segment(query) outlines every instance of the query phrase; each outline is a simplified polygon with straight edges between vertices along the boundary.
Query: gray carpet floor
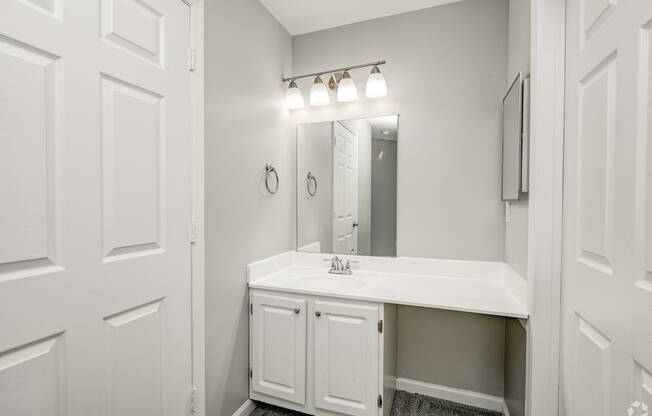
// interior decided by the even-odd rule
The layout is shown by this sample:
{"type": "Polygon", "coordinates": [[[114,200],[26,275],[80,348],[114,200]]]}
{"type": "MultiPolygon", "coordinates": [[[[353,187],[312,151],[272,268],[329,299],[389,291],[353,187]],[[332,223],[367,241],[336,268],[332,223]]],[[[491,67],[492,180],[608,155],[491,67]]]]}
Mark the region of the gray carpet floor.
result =
{"type": "MultiPolygon", "coordinates": [[[[391,416],[500,416],[503,414],[483,409],[477,408],[456,403],[402,391],[398,391],[392,406],[391,416]]],[[[302,413],[278,408],[267,404],[259,403],[256,409],[250,416],[306,416],[302,413]]]]}

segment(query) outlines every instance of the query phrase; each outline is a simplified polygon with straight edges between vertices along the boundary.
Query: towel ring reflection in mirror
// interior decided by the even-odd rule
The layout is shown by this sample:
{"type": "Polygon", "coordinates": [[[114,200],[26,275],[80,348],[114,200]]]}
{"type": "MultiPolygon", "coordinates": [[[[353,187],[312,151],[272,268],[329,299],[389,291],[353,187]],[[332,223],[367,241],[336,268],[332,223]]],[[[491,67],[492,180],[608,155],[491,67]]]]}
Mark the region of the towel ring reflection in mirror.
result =
{"type": "Polygon", "coordinates": [[[278,174],[276,170],[271,164],[267,163],[265,167],[266,172],[265,177],[265,184],[267,191],[271,194],[275,194],[278,192],[279,186],[279,178],[278,174]],[[270,185],[270,176],[273,174],[275,178],[275,186],[272,188],[270,185]]]}
{"type": "Polygon", "coordinates": [[[313,197],[316,195],[318,186],[316,177],[310,172],[308,172],[306,185],[307,187],[307,191],[310,196],[313,197]],[[311,187],[311,184],[315,186],[311,187]]]}

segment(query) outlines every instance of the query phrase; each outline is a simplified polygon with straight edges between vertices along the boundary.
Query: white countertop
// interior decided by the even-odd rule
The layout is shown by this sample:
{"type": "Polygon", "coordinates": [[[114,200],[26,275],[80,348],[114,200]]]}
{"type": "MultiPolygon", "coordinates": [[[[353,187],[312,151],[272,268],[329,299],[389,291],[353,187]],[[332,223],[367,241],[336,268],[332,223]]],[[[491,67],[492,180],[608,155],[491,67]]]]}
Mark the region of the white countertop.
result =
{"type": "Polygon", "coordinates": [[[344,257],[359,262],[353,265],[353,274],[347,276],[328,274],[329,263],[322,261],[330,255],[315,253],[300,253],[292,251],[251,264],[247,267],[249,287],[259,289],[404,305],[522,318],[528,318],[526,303],[526,281],[512,270],[505,262],[464,261],[414,258],[386,258],[355,256],[344,257]]]}

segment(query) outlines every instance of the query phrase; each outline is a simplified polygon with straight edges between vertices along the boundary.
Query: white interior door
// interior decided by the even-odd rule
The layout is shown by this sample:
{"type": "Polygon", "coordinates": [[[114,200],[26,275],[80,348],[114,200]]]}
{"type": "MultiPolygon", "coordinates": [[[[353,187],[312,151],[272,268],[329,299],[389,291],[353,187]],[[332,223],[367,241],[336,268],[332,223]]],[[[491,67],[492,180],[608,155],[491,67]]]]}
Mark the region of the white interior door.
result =
{"type": "Polygon", "coordinates": [[[569,416],[603,416],[626,415],[630,403],[638,399],[652,407],[652,156],[652,71],[652,3],[648,0],[569,0],[567,14],[567,72],[564,195],[563,323],[562,342],[562,393],[561,414],[569,416]]]}
{"type": "Polygon", "coordinates": [[[361,416],[378,414],[379,340],[378,324],[379,310],[378,306],[331,302],[315,300],[314,305],[315,314],[314,321],[314,377],[315,407],[348,415],[361,416]]]}
{"type": "Polygon", "coordinates": [[[189,223],[191,194],[188,50],[189,38],[189,8],[178,0],[1,0],[0,5],[0,410],[1,416],[93,415],[128,416],[189,414],[191,382],[190,269],[189,223]]]}
{"type": "Polygon", "coordinates": [[[260,393],[297,403],[301,405],[305,404],[306,366],[306,304],[305,300],[280,296],[256,293],[252,294],[251,330],[252,342],[251,360],[252,376],[251,390],[260,393]]]}
{"type": "Polygon", "coordinates": [[[333,252],[337,254],[352,254],[357,253],[357,233],[354,225],[357,220],[357,147],[357,136],[339,122],[335,122],[333,130],[333,252]]]}

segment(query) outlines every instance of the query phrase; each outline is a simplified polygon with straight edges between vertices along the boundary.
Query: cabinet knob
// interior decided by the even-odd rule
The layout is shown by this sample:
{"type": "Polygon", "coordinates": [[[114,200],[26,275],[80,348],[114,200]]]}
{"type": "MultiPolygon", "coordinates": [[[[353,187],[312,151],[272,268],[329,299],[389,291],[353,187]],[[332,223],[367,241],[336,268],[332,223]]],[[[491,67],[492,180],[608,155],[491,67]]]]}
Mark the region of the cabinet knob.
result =
{"type": "Polygon", "coordinates": [[[320,311],[316,311],[315,314],[316,317],[320,317],[321,316],[321,312],[320,311]]]}
{"type": "Polygon", "coordinates": [[[301,310],[300,308],[294,308],[294,312],[295,314],[299,314],[301,310]]]}

